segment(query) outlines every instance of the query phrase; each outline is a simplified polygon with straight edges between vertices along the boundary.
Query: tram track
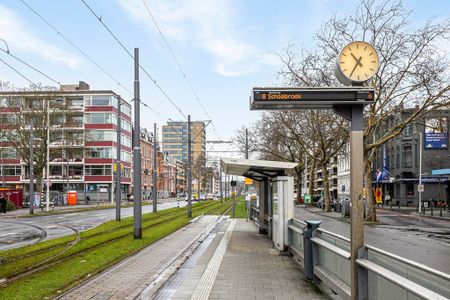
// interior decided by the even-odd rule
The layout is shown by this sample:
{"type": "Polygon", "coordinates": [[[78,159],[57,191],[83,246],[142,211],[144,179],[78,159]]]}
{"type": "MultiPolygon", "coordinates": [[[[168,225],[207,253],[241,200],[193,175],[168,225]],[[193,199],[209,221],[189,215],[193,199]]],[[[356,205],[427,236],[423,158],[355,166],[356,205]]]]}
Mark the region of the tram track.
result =
{"type": "MultiPolygon", "coordinates": [[[[118,226],[122,230],[117,230],[117,228],[104,232],[100,232],[90,235],[84,237],[77,231],[75,239],[57,246],[42,250],[38,252],[27,253],[27,259],[38,254],[42,256],[41,260],[28,266],[25,264],[24,268],[18,272],[7,274],[2,280],[2,284],[8,284],[24,277],[54,266],[65,262],[73,258],[84,254],[125,238],[128,238],[131,231],[130,225],[125,226],[118,226]],[[104,240],[91,245],[87,241],[102,234],[104,236],[104,240]],[[72,250],[77,245],[84,241],[88,244],[85,248],[81,245],[81,249],[72,250]],[[54,251],[60,248],[64,248],[58,252],[54,251]],[[69,252],[73,250],[73,254],[69,252]],[[45,257],[46,251],[48,255],[45,257]]],[[[179,211],[155,217],[157,218],[152,218],[143,223],[142,229],[145,230],[163,225],[164,224],[175,220],[179,217],[185,215],[186,211],[184,208],[179,211]]],[[[213,202],[193,208],[193,211],[205,210],[206,214],[211,213],[219,208],[222,205],[213,202]],[[207,210],[210,206],[214,206],[211,210],[207,210]]],[[[5,267],[18,260],[16,257],[16,259],[0,263],[5,267]]]]}

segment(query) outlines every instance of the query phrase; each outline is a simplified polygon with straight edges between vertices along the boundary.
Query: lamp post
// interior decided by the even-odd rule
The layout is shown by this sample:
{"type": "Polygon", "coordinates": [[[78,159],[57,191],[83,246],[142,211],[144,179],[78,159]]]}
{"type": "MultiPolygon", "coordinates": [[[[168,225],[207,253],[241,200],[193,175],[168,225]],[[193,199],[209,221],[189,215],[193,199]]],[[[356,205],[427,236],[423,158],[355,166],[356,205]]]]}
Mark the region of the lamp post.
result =
{"type": "Polygon", "coordinates": [[[420,132],[415,131],[414,133],[419,135],[419,185],[418,189],[419,197],[419,206],[418,210],[419,214],[421,213],[422,199],[422,162],[423,140],[422,133],[420,132]]]}

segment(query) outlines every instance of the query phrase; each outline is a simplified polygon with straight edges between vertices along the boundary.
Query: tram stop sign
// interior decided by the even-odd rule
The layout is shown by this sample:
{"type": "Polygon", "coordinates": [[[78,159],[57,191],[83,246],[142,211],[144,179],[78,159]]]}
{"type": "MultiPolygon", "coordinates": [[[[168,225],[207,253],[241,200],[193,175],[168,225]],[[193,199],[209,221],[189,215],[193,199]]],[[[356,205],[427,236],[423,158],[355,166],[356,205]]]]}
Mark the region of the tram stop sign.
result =
{"type": "Polygon", "coordinates": [[[348,111],[351,106],[360,104],[365,105],[373,103],[374,99],[374,89],[365,87],[274,87],[254,87],[250,99],[250,110],[287,110],[310,109],[333,109],[339,114],[348,119],[351,118],[348,111]]]}

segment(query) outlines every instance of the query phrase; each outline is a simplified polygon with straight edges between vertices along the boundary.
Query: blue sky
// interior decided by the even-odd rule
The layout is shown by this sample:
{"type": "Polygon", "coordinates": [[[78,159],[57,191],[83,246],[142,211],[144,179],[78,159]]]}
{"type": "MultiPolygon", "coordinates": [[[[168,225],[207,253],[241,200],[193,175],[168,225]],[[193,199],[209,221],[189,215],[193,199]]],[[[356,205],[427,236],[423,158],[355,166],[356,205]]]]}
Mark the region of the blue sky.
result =
{"type": "MultiPolygon", "coordinates": [[[[276,73],[282,66],[273,52],[279,52],[290,43],[310,48],[315,44],[314,35],[324,21],[334,14],[345,15],[352,13],[359,0],[289,0],[271,1],[265,0],[239,1],[187,0],[155,1],[145,0],[184,71],[214,123],[216,130],[208,127],[207,140],[230,139],[242,125],[257,120],[259,112],[249,111],[248,100],[252,86],[271,86],[279,84],[276,73]]],[[[75,83],[82,80],[90,84],[92,89],[111,89],[128,99],[133,97],[129,94],[73,48],[30,11],[20,0],[0,0],[0,39],[6,40],[12,53],[40,69],[62,83],[75,83]]],[[[191,114],[193,120],[204,120],[208,119],[177,67],[146,10],[142,0],[85,0],[126,46],[131,52],[135,46],[140,48],[141,63],[186,115],[191,114]]],[[[24,0],[60,31],[129,89],[133,91],[133,62],[83,4],[81,0],[54,1],[48,0],[24,0]]],[[[414,12],[413,26],[421,25],[429,18],[448,18],[450,14],[450,0],[423,1],[419,0],[405,1],[405,6],[414,12]]],[[[182,120],[182,116],[169,102],[145,75],[141,73],[141,100],[172,120],[182,120]]],[[[18,69],[33,81],[48,84],[53,83],[1,52],[0,57],[18,69]]],[[[168,120],[143,107],[141,118],[143,127],[153,128],[153,123],[163,124],[168,120]]],[[[26,81],[0,62],[0,80],[11,81],[20,86],[27,85],[26,81]]]]}

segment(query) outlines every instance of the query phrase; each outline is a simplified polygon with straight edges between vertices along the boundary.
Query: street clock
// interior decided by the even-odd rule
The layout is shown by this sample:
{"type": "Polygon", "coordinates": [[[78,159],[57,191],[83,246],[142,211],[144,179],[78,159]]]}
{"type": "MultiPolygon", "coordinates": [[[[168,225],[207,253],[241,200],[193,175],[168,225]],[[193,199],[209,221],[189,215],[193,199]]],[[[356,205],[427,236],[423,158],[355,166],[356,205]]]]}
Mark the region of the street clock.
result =
{"type": "Polygon", "coordinates": [[[354,41],[344,47],[338,56],[335,67],[335,75],[340,82],[346,85],[361,85],[371,79],[377,72],[379,65],[379,58],[377,52],[373,46],[366,42],[360,41],[354,41]]]}

